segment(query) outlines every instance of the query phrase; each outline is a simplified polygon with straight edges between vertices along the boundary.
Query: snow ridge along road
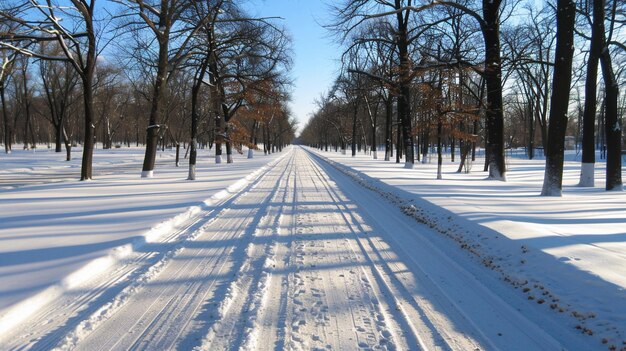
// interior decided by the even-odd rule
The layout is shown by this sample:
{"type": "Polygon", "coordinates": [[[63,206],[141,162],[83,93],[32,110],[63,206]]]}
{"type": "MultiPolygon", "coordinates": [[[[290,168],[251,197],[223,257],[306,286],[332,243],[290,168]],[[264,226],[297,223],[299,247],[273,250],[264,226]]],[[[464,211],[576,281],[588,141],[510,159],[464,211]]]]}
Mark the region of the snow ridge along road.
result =
{"type": "Polygon", "coordinates": [[[156,349],[239,350],[299,349],[304,350],[343,349],[432,350],[536,350],[591,349],[588,340],[563,328],[549,316],[528,318],[520,311],[516,295],[502,296],[493,292],[488,275],[478,276],[466,269],[465,265],[476,265],[469,258],[451,257],[427,238],[433,234],[427,227],[419,225],[373,192],[365,189],[318,157],[300,148],[293,148],[269,169],[229,199],[199,214],[171,240],[145,244],[141,251],[107,270],[106,277],[66,293],[41,312],[32,316],[20,330],[32,334],[2,339],[1,349],[152,350],[156,349]],[[559,332],[548,335],[545,325],[559,332]]]}

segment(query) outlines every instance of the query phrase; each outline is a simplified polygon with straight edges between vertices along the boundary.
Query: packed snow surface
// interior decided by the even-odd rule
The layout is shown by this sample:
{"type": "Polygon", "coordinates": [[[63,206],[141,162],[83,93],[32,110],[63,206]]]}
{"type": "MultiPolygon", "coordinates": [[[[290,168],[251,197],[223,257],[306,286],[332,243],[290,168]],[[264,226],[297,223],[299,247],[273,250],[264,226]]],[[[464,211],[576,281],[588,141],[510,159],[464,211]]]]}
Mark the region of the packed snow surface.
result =
{"type": "MultiPolygon", "coordinates": [[[[280,153],[248,159],[239,155],[233,164],[215,164],[212,156],[200,154],[196,181],[186,181],[186,167],[174,168],[171,152],[162,152],[153,179],[140,179],[140,150],[103,151],[96,155],[95,180],[86,183],[69,180],[78,168],[76,161],[61,169],[57,155],[16,153],[5,157],[0,173],[1,198],[0,249],[0,349],[119,350],[134,349],[229,350],[312,349],[463,350],[582,350],[624,348],[626,321],[624,228],[626,222],[624,194],[566,186],[563,198],[539,198],[541,161],[511,161],[506,183],[483,180],[485,173],[455,174],[450,170],[457,165],[446,163],[443,180],[435,180],[436,169],[427,164],[408,169],[399,164],[291,146],[280,153]]],[[[574,164],[567,168],[566,181],[573,182],[574,164]]]]}

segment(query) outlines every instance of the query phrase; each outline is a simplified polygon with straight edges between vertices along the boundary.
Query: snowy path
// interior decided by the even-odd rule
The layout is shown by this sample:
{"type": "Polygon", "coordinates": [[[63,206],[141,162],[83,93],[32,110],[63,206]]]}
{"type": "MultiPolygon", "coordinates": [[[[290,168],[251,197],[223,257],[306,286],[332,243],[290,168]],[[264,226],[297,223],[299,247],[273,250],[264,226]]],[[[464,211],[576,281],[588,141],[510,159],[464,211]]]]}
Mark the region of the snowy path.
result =
{"type": "Polygon", "coordinates": [[[203,210],[161,242],[147,245],[144,249],[116,265],[85,287],[64,295],[38,313],[21,328],[29,334],[0,339],[0,349],[47,349],[51,348],[88,350],[167,349],[237,350],[242,349],[359,349],[474,350],[478,349],[535,350],[555,350],[582,347],[579,336],[572,336],[564,329],[558,338],[548,335],[537,321],[526,317],[463,267],[464,262],[456,262],[426,239],[425,228],[305,150],[293,147],[277,164],[235,196],[213,208],[203,210]]]}

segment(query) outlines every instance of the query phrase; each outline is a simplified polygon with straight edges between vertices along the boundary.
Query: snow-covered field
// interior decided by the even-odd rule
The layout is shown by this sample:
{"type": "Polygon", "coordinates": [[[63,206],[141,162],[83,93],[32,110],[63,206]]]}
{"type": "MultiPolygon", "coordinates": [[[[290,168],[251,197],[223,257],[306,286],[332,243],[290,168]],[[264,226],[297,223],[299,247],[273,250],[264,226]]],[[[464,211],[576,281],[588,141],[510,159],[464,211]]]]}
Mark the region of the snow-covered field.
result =
{"type": "Polygon", "coordinates": [[[198,181],[186,181],[186,160],[176,169],[171,151],[160,153],[154,179],[140,179],[141,149],[97,150],[93,182],[77,182],[80,160],[64,163],[62,154],[17,151],[0,159],[0,349],[304,349],[582,350],[626,348],[626,200],[624,193],[606,193],[600,189],[576,189],[577,166],[568,163],[564,198],[539,198],[542,162],[509,159],[508,183],[486,181],[477,164],[471,174],[453,174],[456,164],[445,164],[444,180],[435,180],[434,164],[419,165],[411,170],[361,154],[357,158],[296,147],[269,156],[237,157],[233,165],[215,165],[207,151],[199,152],[198,181]]]}

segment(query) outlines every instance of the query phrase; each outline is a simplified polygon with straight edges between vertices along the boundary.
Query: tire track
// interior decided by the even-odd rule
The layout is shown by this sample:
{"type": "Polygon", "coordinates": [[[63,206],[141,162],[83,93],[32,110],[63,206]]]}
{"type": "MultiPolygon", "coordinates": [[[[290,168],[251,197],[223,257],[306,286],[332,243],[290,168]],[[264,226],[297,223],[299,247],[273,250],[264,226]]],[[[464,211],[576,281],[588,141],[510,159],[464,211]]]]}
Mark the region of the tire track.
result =
{"type": "Polygon", "coordinates": [[[293,175],[295,162],[292,156],[286,170],[278,169],[280,175],[273,186],[271,192],[265,196],[265,200],[259,203],[258,210],[255,219],[250,227],[253,231],[247,246],[244,258],[234,280],[229,282],[225,299],[219,306],[217,312],[218,318],[210,328],[201,345],[194,349],[199,350],[218,350],[235,349],[240,345],[248,344],[253,347],[256,342],[254,335],[254,326],[260,306],[265,299],[267,294],[270,274],[269,269],[275,249],[274,239],[285,201],[285,190],[290,179],[293,175]],[[239,330],[246,329],[247,339],[239,330]],[[241,316],[246,314],[246,322],[241,316]]]}
{"type": "Polygon", "coordinates": [[[345,234],[348,229],[341,221],[337,213],[329,213],[329,207],[333,207],[333,202],[319,175],[313,169],[312,161],[305,154],[300,157],[299,176],[303,178],[301,187],[298,193],[297,209],[294,237],[294,256],[295,272],[290,278],[287,327],[286,336],[287,347],[294,349],[395,349],[394,344],[377,310],[378,299],[372,299],[373,291],[358,275],[363,262],[357,257],[345,253],[345,234]]]}
{"type": "MultiPolygon", "coordinates": [[[[412,309],[414,313],[403,313],[411,323],[418,322],[417,331],[428,348],[443,346],[452,350],[465,349],[511,349],[520,350],[531,349],[544,350],[563,349],[560,343],[479,282],[475,277],[404,223],[403,218],[398,219],[392,235],[378,222],[386,216],[398,216],[383,204],[375,206],[367,206],[357,211],[344,207],[346,222],[352,223],[355,233],[365,233],[359,239],[359,249],[377,264],[377,274],[390,289],[396,289],[409,299],[401,307],[408,312],[412,309]],[[375,230],[368,229],[370,223],[375,230]]],[[[321,173],[327,174],[327,179],[341,179],[342,188],[346,188],[346,196],[366,202],[379,201],[379,197],[353,183],[351,179],[328,166],[320,166],[324,159],[314,156],[321,173]]],[[[344,198],[339,188],[335,186],[338,199],[344,198]]]]}
{"type": "MultiPolygon", "coordinates": [[[[101,324],[105,322],[128,302],[134,296],[144,289],[145,285],[155,279],[173,257],[180,256],[188,244],[197,240],[199,236],[219,218],[228,217],[238,199],[247,196],[250,191],[259,185],[268,174],[274,170],[270,165],[245,186],[229,196],[222,198],[213,206],[207,206],[210,210],[197,215],[193,222],[194,226],[188,226],[183,229],[184,236],[175,233],[167,237],[175,240],[171,243],[160,243],[162,247],[150,248],[162,252],[149,262],[142,261],[142,256],[135,261],[140,262],[140,266],[129,279],[125,279],[125,285],[120,289],[104,294],[102,298],[85,313],[81,313],[75,319],[71,332],[61,342],[58,334],[47,343],[59,342],[58,349],[70,349],[76,346],[78,342],[84,340],[101,324]]],[[[276,165],[286,162],[286,158],[282,157],[275,162],[276,165]]],[[[38,349],[42,348],[49,349],[49,347],[35,343],[34,348],[38,349]]],[[[225,257],[229,252],[225,252],[216,254],[216,257],[225,257]]],[[[61,334],[68,329],[66,325],[58,330],[61,334]]],[[[227,240],[226,236],[215,239],[227,240]]]]}

